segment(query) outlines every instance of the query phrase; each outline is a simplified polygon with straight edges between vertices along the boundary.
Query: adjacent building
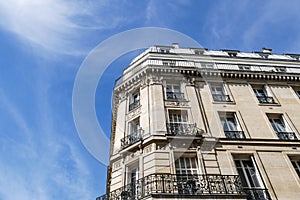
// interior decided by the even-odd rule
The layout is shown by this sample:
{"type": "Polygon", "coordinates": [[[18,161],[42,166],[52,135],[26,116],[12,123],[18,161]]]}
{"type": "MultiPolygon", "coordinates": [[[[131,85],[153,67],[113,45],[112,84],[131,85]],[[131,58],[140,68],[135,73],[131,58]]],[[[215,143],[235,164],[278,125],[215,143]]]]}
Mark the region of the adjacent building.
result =
{"type": "Polygon", "coordinates": [[[170,46],[152,46],[133,60],[116,82],[114,92],[110,160],[107,181],[107,193],[96,200],[137,199],[230,199],[295,200],[300,198],[300,67],[300,54],[273,54],[271,49],[264,48],[258,52],[241,52],[237,50],[210,50],[202,48],[180,48],[177,43],[170,46]]]}

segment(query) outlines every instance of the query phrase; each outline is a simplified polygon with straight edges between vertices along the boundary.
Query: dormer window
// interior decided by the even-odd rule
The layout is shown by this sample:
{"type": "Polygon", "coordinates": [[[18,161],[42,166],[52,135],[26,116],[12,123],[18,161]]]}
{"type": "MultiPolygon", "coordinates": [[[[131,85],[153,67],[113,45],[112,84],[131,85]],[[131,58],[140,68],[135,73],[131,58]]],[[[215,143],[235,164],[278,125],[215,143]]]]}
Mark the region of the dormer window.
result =
{"type": "Polygon", "coordinates": [[[172,60],[163,60],[162,63],[164,66],[176,66],[176,61],[172,60]]]}
{"type": "Polygon", "coordinates": [[[249,65],[240,65],[238,66],[239,70],[248,71],[252,70],[251,69],[251,66],[249,65]]]}
{"type": "Polygon", "coordinates": [[[286,68],[284,67],[275,67],[275,72],[286,72],[286,68]]]}
{"type": "Polygon", "coordinates": [[[213,63],[201,63],[201,68],[209,69],[213,69],[213,63]]]}
{"type": "Polygon", "coordinates": [[[171,51],[168,49],[160,49],[159,52],[162,53],[169,53],[171,51]]]}

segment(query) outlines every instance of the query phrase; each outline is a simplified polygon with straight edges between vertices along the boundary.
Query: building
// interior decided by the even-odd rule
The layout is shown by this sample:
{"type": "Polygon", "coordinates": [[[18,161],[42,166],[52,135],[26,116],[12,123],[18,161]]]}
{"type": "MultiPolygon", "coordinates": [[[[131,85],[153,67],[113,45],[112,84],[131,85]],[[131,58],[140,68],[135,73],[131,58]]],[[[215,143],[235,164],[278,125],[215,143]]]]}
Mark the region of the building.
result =
{"type": "Polygon", "coordinates": [[[300,198],[300,114],[300,54],[273,54],[271,49],[263,48],[261,52],[246,53],[235,50],[211,50],[199,48],[180,48],[177,43],[171,46],[153,46],[134,59],[116,82],[114,94],[110,157],[107,182],[107,193],[96,200],[135,199],[228,199],[295,200],[300,198]]]}

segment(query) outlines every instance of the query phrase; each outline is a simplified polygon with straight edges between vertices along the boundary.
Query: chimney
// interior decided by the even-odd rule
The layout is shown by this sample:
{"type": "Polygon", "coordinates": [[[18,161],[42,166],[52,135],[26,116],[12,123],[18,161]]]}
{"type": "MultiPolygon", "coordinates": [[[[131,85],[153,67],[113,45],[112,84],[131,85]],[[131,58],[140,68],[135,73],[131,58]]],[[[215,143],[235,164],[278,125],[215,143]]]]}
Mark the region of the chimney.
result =
{"type": "Polygon", "coordinates": [[[172,47],[178,49],[179,48],[179,44],[177,43],[172,43],[172,47]]]}
{"type": "Polygon", "coordinates": [[[270,48],[262,48],[262,53],[271,54],[272,54],[272,49],[270,48]]]}

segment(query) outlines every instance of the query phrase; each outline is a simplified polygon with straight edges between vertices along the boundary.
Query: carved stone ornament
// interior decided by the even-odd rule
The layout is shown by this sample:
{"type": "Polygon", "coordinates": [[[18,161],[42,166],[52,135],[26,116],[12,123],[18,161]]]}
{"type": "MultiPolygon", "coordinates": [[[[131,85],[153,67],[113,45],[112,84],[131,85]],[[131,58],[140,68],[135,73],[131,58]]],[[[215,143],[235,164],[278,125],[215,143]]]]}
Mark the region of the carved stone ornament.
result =
{"type": "Polygon", "coordinates": [[[174,107],[188,107],[189,105],[189,103],[185,101],[165,101],[165,106],[174,107]]]}
{"type": "Polygon", "coordinates": [[[141,106],[133,110],[127,114],[127,120],[130,120],[141,114],[141,106]]]}

